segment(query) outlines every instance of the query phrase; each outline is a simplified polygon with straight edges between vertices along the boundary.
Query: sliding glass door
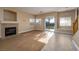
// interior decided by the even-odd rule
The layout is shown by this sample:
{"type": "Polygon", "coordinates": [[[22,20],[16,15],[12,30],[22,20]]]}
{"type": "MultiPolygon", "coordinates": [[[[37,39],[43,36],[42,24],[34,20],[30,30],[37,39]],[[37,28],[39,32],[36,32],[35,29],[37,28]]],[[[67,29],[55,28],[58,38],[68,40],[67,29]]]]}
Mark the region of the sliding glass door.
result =
{"type": "Polygon", "coordinates": [[[47,17],[45,20],[45,30],[52,31],[54,31],[55,27],[55,21],[54,17],[47,17]]]}

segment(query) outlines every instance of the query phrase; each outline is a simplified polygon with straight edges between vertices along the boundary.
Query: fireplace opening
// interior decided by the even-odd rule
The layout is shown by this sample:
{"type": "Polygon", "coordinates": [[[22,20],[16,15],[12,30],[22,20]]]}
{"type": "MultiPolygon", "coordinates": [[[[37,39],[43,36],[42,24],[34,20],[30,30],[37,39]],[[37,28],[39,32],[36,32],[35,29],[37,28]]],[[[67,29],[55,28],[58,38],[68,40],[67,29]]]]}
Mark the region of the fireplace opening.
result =
{"type": "Polygon", "coordinates": [[[16,35],[16,27],[8,27],[6,28],[5,29],[5,36],[16,35]]]}

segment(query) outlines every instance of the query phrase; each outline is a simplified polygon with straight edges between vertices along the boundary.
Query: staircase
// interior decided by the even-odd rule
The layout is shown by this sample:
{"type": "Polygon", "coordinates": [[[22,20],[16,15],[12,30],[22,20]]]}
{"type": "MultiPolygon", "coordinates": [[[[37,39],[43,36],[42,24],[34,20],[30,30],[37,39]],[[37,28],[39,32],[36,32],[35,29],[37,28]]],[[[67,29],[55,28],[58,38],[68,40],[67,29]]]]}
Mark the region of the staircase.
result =
{"type": "Polygon", "coordinates": [[[73,36],[78,30],[78,16],[75,21],[73,23],[73,36]]]}
{"type": "Polygon", "coordinates": [[[79,19],[78,16],[79,16],[78,13],[78,8],[77,10],[77,15],[76,19],[73,23],[73,39],[72,37],[73,40],[72,41],[75,46],[79,52],[79,31],[78,26],[79,28],[78,19],[79,19]]]}

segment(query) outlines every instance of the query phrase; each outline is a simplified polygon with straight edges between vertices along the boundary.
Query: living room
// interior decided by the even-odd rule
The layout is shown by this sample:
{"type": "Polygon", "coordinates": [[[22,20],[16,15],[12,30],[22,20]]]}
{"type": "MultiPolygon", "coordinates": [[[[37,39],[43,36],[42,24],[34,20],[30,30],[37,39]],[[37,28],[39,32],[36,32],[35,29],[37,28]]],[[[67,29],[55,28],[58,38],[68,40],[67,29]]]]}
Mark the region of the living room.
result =
{"type": "MultiPolygon", "coordinates": [[[[75,51],[79,50],[73,45],[72,39],[73,40],[72,38],[74,33],[73,32],[73,23],[77,17],[77,13],[78,13],[77,9],[79,8],[76,7],[1,7],[0,10],[0,47],[1,45],[0,50],[3,51],[8,51],[6,50],[11,51],[42,51],[40,50],[47,51],[75,51]],[[56,38],[57,42],[54,42],[56,38]],[[59,46],[61,48],[56,48],[59,46]],[[52,45],[54,46],[51,46],[52,45]]],[[[77,39],[76,41],[78,41],[77,39]]]]}

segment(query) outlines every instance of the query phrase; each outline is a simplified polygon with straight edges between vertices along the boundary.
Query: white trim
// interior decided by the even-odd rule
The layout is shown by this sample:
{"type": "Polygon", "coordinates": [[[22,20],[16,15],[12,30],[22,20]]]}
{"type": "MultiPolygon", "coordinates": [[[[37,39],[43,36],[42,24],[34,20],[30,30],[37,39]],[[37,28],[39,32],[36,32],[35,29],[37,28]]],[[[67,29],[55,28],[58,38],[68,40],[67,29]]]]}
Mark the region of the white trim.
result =
{"type": "Polygon", "coordinates": [[[77,51],[79,51],[79,47],[78,46],[74,40],[72,40],[73,45],[76,47],[77,51]]]}
{"type": "Polygon", "coordinates": [[[21,31],[17,33],[23,33],[31,31],[34,31],[32,30],[29,30],[25,31],[21,31]]]}

